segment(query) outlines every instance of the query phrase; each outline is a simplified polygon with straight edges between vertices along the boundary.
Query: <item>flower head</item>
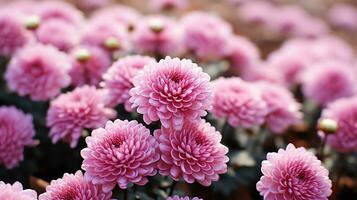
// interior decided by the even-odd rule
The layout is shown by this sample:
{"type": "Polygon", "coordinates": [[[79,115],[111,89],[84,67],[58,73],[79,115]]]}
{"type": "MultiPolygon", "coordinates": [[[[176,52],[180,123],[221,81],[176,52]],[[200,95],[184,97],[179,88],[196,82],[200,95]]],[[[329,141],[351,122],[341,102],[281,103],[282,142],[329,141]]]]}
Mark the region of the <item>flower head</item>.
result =
{"type": "Polygon", "coordinates": [[[92,182],[94,184],[102,184],[104,191],[109,191],[114,188],[117,183],[121,189],[127,188],[128,184],[131,183],[139,185],[145,185],[148,181],[148,176],[152,176],[157,173],[156,166],[160,156],[158,152],[158,144],[154,137],[150,135],[150,131],[141,124],[136,121],[123,121],[118,119],[113,122],[109,120],[104,128],[100,128],[93,131],[91,136],[86,138],[87,147],[80,152],[84,160],[81,168],[85,170],[85,179],[92,182]]]}
{"type": "Polygon", "coordinates": [[[203,200],[203,199],[196,197],[195,197],[191,199],[191,198],[187,196],[183,197],[180,197],[176,195],[174,196],[169,197],[165,200],[191,200],[189,199],[194,200],[203,200]]]}
{"type": "Polygon", "coordinates": [[[32,116],[26,114],[19,110],[14,107],[1,106],[0,109],[0,165],[2,164],[8,169],[15,168],[24,157],[23,152],[25,146],[33,146],[37,143],[33,138],[35,135],[35,131],[32,122],[32,116]]]}
{"type": "Polygon", "coordinates": [[[357,18],[357,9],[353,6],[348,4],[340,3],[338,4],[334,4],[330,9],[328,12],[328,16],[329,20],[333,26],[351,31],[356,31],[357,29],[357,24],[356,20],[352,20],[357,18]]]}
{"type": "Polygon", "coordinates": [[[46,187],[46,192],[39,196],[39,200],[65,200],[69,199],[84,200],[111,200],[112,192],[104,192],[101,186],[95,185],[85,180],[81,171],[77,171],[75,174],[71,174],[65,173],[63,177],[59,179],[51,181],[50,185],[46,187]]]}
{"type": "Polygon", "coordinates": [[[5,182],[0,181],[0,199],[3,200],[37,200],[37,193],[33,190],[28,189],[24,190],[22,184],[19,182],[15,182],[13,185],[4,183],[5,182]]]}
{"type": "Polygon", "coordinates": [[[70,84],[70,78],[68,74],[70,67],[70,63],[68,57],[63,53],[51,46],[37,44],[35,45],[27,46],[21,49],[11,60],[5,74],[5,78],[11,90],[16,91],[21,96],[29,95],[32,100],[47,100],[54,97],[61,92],[59,91],[70,84]]]}
{"type": "Polygon", "coordinates": [[[304,147],[296,148],[293,144],[289,144],[286,149],[279,149],[278,153],[268,153],[267,160],[263,161],[261,169],[263,175],[257,185],[257,189],[264,198],[266,200],[270,199],[281,200],[291,200],[295,199],[304,200],[309,200],[316,199],[327,200],[332,193],[331,186],[331,181],[328,176],[328,170],[323,167],[320,162],[311,152],[307,152],[304,147]]]}
{"type": "Polygon", "coordinates": [[[211,182],[219,180],[219,174],[224,174],[227,170],[227,163],[229,159],[226,155],[228,152],[228,148],[220,143],[222,137],[220,133],[216,131],[214,127],[202,120],[199,122],[194,122],[186,121],[181,130],[175,130],[172,128],[168,128],[162,127],[154,132],[154,135],[158,142],[161,156],[158,166],[160,174],[170,177],[177,181],[182,178],[188,183],[192,183],[195,181],[205,186],[211,185],[211,182]]]}
{"type": "Polygon", "coordinates": [[[146,56],[141,56],[135,55],[133,56],[128,56],[120,59],[113,64],[103,76],[104,81],[102,83],[103,88],[107,90],[107,94],[106,103],[107,104],[114,107],[118,104],[124,103],[126,111],[132,111],[131,104],[129,101],[130,97],[129,92],[133,87],[133,80],[134,76],[138,74],[139,71],[143,69],[145,65],[157,62],[153,58],[146,56]]]}
{"type": "Polygon", "coordinates": [[[133,78],[134,88],[129,91],[131,96],[130,100],[133,108],[137,107],[137,111],[144,115],[144,119],[145,123],[149,124],[153,121],[160,120],[161,124],[166,128],[172,127],[177,130],[181,128],[184,120],[198,121],[201,117],[207,115],[206,110],[211,108],[212,86],[209,81],[210,79],[209,75],[203,72],[201,68],[189,60],[166,57],[158,63],[150,63],[133,78]]]}

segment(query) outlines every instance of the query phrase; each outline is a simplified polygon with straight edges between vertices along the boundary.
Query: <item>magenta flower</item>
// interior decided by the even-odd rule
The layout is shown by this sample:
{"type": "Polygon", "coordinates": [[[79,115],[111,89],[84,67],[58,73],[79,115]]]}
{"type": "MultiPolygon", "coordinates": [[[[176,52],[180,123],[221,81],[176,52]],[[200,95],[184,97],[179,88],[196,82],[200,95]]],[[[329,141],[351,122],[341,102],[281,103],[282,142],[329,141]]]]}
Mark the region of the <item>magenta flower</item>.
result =
{"type": "Polygon", "coordinates": [[[203,199],[196,197],[195,197],[191,199],[191,198],[187,196],[183,197],[180,197],[176,195],[175,196],[169,197],[165,200],[203,200],[203,199]]]}
{"type": "Polygon", "coordinates": [[[270,21],[274,15],[276,11],[275,7],[271,2],[265,1],[248,1],[241,5],[238,9],[239,18],[244,22],[256,25],[263,25],[265,26],[270,23],[270,21]]]}
{"type": "Polygon", "coordinates": [[[40,3],[38,7],[38,13],[41,18],[42,21],[46,21],[54,19],[62,20],[63,21],[76,26],[80,26],[83,22],[84,20],[84,16],[82,12],[74,7],[72,4],[64,2],[65,1],[45,1],[41,3],[40,3]]]}
{"type": "Polygon", "coordinates": [[[102,76],[112,63],[111,57],[101,48],[94,46],[80,46],[73,50],[70,55],[72,63],[72,67],[69,73],[72,79],[72,85],[77,86],[81,86],[86,84],[91,85],[98,85],[101,80],[102,80],[102,76]]]}
{"type": "Polygon", "coordinates": [[[115,111],[104,106],[103,94],[102,91],[95,89],[95,87],[85,86],[77,88],[71,92],[62,94],[52,101],[51,102],[50,107],[47,113],[47,126],[51,128],[49,134],[54,144],[61,139],[66,142],[69,143],[72,148],[76,147],[79,139],[83,132],[87,128],[92,129],[101,127],[105,124],[107,120],[115,116],[115,111]]]}
{"type": "Polygon", "coordinates": [[[0,109],[0,165],[3,164],[7,169],[11,169],[17,166],[19,162],[23,160],[24,156],[23,154],[25,146],[34,146],[38,143],[32,138],[35,136],[35,131],[32,122],[32,116],[26,114],[19,110],[14,107],[1,106],[0,109]]]}
{"type": "Polygon", "coordinates": [[[243,80],[251,82],[262,81],[276,84],[285,86],[287,84],[286,83],[282,74],[278,69],[270,65],[270,63],[262,62],[256,62],[251,66],[242,71],[240,75],[243,80]]]}
{"type": "Polygon", "coordinates": [[[203,12],[196,11],[188,14],[183,17],[181,21],[183,26],[184,32],[184,41],[185,45],[188,49],[192,51],[200,58],[210,59],[211,58],[220,58],[227,54],[227,39],[231,38],[232,32],[232,28],[229,23],[218,17],[218,16],[203,12]]]}
{"type": "Polygon", "coordinates": [[[340,3],[338,4],[333,4],[329,11],[328,12],[328,16],[329,20],[333,26],[351,31],[357,31],[357,21],[352,19],[357,19],[357,7],[356,9],[353,5],[340,3]]]}
{"type": "Polygon", "coordinates": [[[214,81],[213,80],[214,90],[213,108],[212,110],[213,116],[218,119],[223,119],[227,120],[230,125],[235,127],[240,126],[247,128],[257,125],[261,125],[265,122],[265,118],[268,113],[268,109],[266,103],[262,98],[258,89],[253,85],[249,83],[244,81],[237,77],[230,78],[220,78],[214,81]]]}
{"type": "Polygon", "coordinates": [[[277,134],[281,133],[286,130],[289,126],[297,124],[301,122],[302,118],[302,114],[300,111],[301,105],[295,100],[293,96],[288,89],[285,88],[278,85],[265,82],[262,82],[257,84],[257,85],[261,92],[263,100],[267,103],[268,113],[266,117],[266,125],[272,132],[277,134]]]}
{"type": "Polygon", "coordinates": [[[149,6],[152,10],[156,11],[167,10],[178,9],[182,9],[186,7],[188,3],[188,0],[149,0],[149,6]]]}
{"type": "Polygon", "coordinates": [[[76,27],[69,23],[62,20],[55,19],[51,19],[53,20],[46,21],[40,25],[38,29],[36,30],[36,34],[38,41],[45,44],[49,44],[53,45],[59,49],[60,50],[64,51],[68,51],[75,46],[79,44],[80,40],[80,35],[77,27],[76,27]]]}
{"type": "Polygon", "coordinates": [[[101,186],[95,185],[85,180],[81,171],[77,171],[75,174],[71,174],[65,173],[63,177],[59,179],[51,181],[50,185],[46,187],[46,192],[40,195],[38,200],[65,200],[69,199],[88,200],[111,200],[112,192],[104,192],[101,186]]]}
{"type": "Polygon", "coordinates": [[[33,190],[28,189],[24,190],[22,184],[19,182],[15,182],[13,185],[4,183],[5,182],[0,181],[0,199],[3,200],[37,200],[37,193],[33,190]]]}
{"type": "Polygon", "coordinates": [[[302,76],[302,87],[303,93],[306,98],[311,100],[321,105],[325,105],[330,102],[343,97],[348,97],[354,95],[356,91],[356,80],[355,73],[352,67],[348,63],[344,62],[328,61],[327,61],[315,64],[316,65],[308,70],[306,70],[302,76]]]}
{"type": "Polygon", "coordinates": [[[118,119],[113,122],[109,120],[104,128],[100,128],[93,131],[91,136],[86,138],[87,147],[80,152],[84,160],[81,168],[86,171],[84,176],[86,180],[90,181],[94,184],[99,184],[103,185],[103,191],[109,191],[114,188],[116,184],[123,189],[127,188],[128,184],[131,183],[139,185],[145,185],[148,181],[148,176],[154,176],[157,172],[156,168],[157,162],[160,158],[158,150],[158,144],[154,137],[150,135],[150,130],[146,128],[141,124],[136,121],[123,121],[118,119]]]}
{"type": "Polygon", "coordinates": [[[133,104],[132,108],[137,107],[137,112],[143,114],[145,123],[150,124],[151,122],[160,120],[161,124],[166,128],[172,127],[177,130],[181,129],[184,119],[190,121],[199,121],[200,117],[204,116],[207,114],[206,110],[211,108],[212,86],[210,83],[210,78],[208,74],[202,72],[202,68],[191,62],[191,60],[174,58],[167,57],[158,63],[152,63],[147,65],[133,80],[134,88],[130,90],[131,97],[129,101],[133,104]]]}
{"type": "Polygon", "coordinates": [[[266,200],[274,199],[275,200],[291,200],[295,199],[304,200],[313,200],[311,199],[327,200],[332,193],[331,186],[331,181],[328,176],[328,170],[323,167],[318,159],[310,152],[306,151],[304,147],[296,148],[293,144],[289,144],[286,149],[279,149],[278,153],[267,153],[267,159],[262,162],[261,170],[263,175],[257,185],[257,189],[264,198],[266,200]]]}
{"type": "Polygon", "coordinates": [[[175,130],[172,128],[168,128],[162,127],[154,132],[154,135],[158,142],[161,154],[161,158],[158,164],[160,175],[169,176],[177,182],[181,177],[188,183],[192,183],[195,181],[205,186],[211,185],[211,182],[219,180],[219,174],[224,174],[227,170],[227,163],[229,159],[226,155],[228,152],[228,148],[220,143],[222,136],[214,127],[202,120],[199,122],[194,122],[186,121],[181,130],[175,130]]]}
{"type": "Polygon", "coordinates": [[[63,53],[51,46],[37,44],[35,45],[27,46],[21,49],[11,60],[5,74],[5,78],[11,90],[16,91],[21,96],[29,95],[32,100],[47,100],[54,97],[60,93],[60,90],[70,84],[70,76],[67,74],[70,68],[70,63],[68,57],[63,53]]]}
{"type": "Polygon", "coordinates": [[[132,56],[128,56],[120,59],[113,64],[103,76],[104,81],[102,83],[103,88],[106,89],[107,93],[106,104],[112,107],[114,107],[119,104],[124,104],[126,111],[132,111],[131,104],[129,101],[130,97],[129,92],[134,86],[133,81],[134,76],[137,75],[140,70],[144,68],[145,65],[152,63],[156,63],[155,59],[147,56],[141,56],[136,55],[132,56]]]}
{"type": "MultiPolygon", "coordinates": [[[[353,152],[357,152],[357,133],[356,129],[357,121],[357,97],[352,97],[350,98],[344,98],[333,102],[328,105],[327,108],[322,111],[321,119],[331,119],[337,122],[338,125],[337,132],[327,135],[323,136],[327,138],[327,143],[334,149],[340,152],[347,153],[353,152]]],[[[323,135],[322,131],[319,133],[323,135]]]]}
{"type": "Polygon", "coordinates": [[[133,31],[132,36],[133,46],[134,50],[140,53],[152,54],[171,55],[176,55],[180,54],[184,51],[184,47],[182,44],[182,28],[178,25],[176,21],[168,17],[160,16],[148,16],[140,21],[137,25],[136,29],[133,31]]]}

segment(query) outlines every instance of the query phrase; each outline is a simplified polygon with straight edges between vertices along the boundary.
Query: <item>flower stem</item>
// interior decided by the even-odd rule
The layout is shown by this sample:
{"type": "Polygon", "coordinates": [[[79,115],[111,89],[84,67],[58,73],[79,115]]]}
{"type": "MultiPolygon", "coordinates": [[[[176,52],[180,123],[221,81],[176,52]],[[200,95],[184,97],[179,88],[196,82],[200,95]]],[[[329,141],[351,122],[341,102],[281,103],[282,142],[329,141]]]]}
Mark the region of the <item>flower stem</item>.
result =
{"type": "Polygon", "coordinates": [[[124,192],[124,200],[128,200],[128,189],[125,189],[124,192]]]}
{"type": "Polygon", "coordinates": [[[174,181],[173,182],[171,186],[169,191],[168,196],[172,196],[175,189],[175,187],[177,183],[178,182],[174,181]]]}
{"type": "Polygon", "coordinates": [[[322,141],[318,150],[317,156],[323,163],[324,159],[324,151],[328,135],[325,135],[322,140],[322,141]]]}

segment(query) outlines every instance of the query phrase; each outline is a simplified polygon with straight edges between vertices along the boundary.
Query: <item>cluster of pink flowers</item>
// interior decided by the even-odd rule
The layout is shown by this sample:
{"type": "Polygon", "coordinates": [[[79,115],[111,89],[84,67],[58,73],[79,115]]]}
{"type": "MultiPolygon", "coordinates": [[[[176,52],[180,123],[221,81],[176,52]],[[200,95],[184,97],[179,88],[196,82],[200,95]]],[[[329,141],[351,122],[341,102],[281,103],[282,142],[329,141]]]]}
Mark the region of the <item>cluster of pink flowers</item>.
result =
{"type": "Polygon", "coordinates": [[[0,181],[0,199],[3,200],[37,200],[37,194],[34,190],[26,189],[24,191],[22,184],[18,182],[15,182],[13,185],[4,183],[5,182],[0,181]]]}

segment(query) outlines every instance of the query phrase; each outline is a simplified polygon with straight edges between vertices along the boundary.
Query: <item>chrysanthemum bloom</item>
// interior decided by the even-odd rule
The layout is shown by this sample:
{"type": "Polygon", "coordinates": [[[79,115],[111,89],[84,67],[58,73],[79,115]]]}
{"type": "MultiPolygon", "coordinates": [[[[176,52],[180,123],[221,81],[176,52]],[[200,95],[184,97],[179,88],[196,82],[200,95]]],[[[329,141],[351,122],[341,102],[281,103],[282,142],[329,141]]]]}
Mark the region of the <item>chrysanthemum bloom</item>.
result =
{"type": "Polygon", "coordinates": [[[37,143],[33,138],[35,135],[35,131],[32,122],[32,115],[27,115],[14,107],[10,107],[2,106],[0,109],[0,165],[4,165],[8,169],[14,168],[24,158],[23,152],[25,146],[33,146],[37,143]]]}
{"type": "Polygon", "coordinates": [[[236,77],[231,78],[220,78],[214,81],[213,82],[214,88],[214,92],[213,107],[212,112],[215,118],[222,119],[226,119],[230,125],[235,127],[242,126],[247,128],[251,127],[255,125],[260,125],[265,122],[265,118],[268,112],[268,109],[265,102],[262,98],[259,91],[255,86],[236,77]]]}
{"type": "Polygon", "coordinates": [[[107,6],[113,2],[113,0],[74,0],[75,4],[81,9],[87,11],[91,11],[107,6]]]}
{"type": "Polygon", "coordinates": [[[27,30],[26,31],[25,27],[23,23],[23,18],[19,16],[20,15],[14,12],[10,12],[10,10],[2,10],[0,16],[0,55],[9,56],[13,55],[16,51],[27,44],[32,41],[32,37],[31,33],[27,30]]]}
{"type": "Polygon", "coordinates": [[[184,36],[184,41],[185,45],[188,49],[192,51],[200,58],[210,59],[211,58],[220,58],[225,55],[226,55],[227,51],[226,45],[229,38],[231,38],[232,32],[232,27],[227,22],[215,15],[209,13],[201,12],[196,11],[188,14],[183,17],[181,21],[183,26],[184,36]]]}
{"type": "Polygon", "coordinates": [[[65,173],[63,177],[59,179],[51,181],[50,185],[46,187],[46,192],[39,196],[39,200],[68,200],[72,199],[79,200],[111,200],[112,192],[104,192],[101,186],[92,184],[92,183],[85,180],[81,171],[77,171],[75,174],[71,174],[65,173]]]}
{"type": "Polygon", "coordinates": [[[194,200],[203,200],[203,199],[196,197],[195,197],[191,199],[191,198],[187,196],[183,197],[180,197],[176,195],[175,196],[169,197],[165,200],[191,200],[189,199],[194,200]]]}
{"type": "Polygon", "coordinates": [[[80,42],[80,35],[77,27],[74,26],[62,20],[53,19],[42,23],[36,31],[36,35],[39,42],[46,44],[50,44],[55,46],[56,47],[60,50],[64,51],[68,51],[80,42]]]}
{"type": "Polygon", "coordinates": [[[177,182],[181,177],[188,183],[192,183],[195,181],[205,186],[211,185],[211,182],[219,180],[219,174],[224,174],[227,170],[227,163],[229,159],[226,155],[228,152],[228,148],[220,143],[222,136],[213,126],[203,120],[196,122],[185,121],[185,122],[181,130],[175,130],[171,128],[162,127],[154,132],[154,135],[158,142],[161,154],[161,158],[158,164],[160,175],[169,176],[177,182]]]}
{"type": "Polygon", "coordinates": [[[184,46],[182,43],[182,29],[180,25],[172,19],[167,17],[161,16],[149,16],[145,18],[138,23],[136,28],[133,32],[132,36],[133,46],[134,50],[140,53],[152,54],[171,55],[177,55],[183,52],[184,46]]]}
{"type": "Polygon", "coordinates": [[[269,23],[276,11],[276,9],[272,3],[267,1],[249,1],[251,2],[246,2],[239,7],[237,12],[241,20],[247,23],[249,23],[257,25],[265,25],[269,23]]]}
{"type": "Polygon", "coordinates": [[[293,144],[289,144],[286,149],[279,149],[278,153],[267,153],[267,159],[262,162],[261,170],[263,175],[257,185],[257,189],[264,198],[266,200],[274,199],[275,200],[313,200],[327,200],[332,193],[331,186],[331,181],[328,176],[328,170],[323,167],[318,159],[310,152],[306,151],[304,147],[296,148],[293,144]]]}
{"type": "Polygon", "coordinates": [[[86,84],[91,85],[98,85],[101,80],[102,80],[102,76],[107,69],[108,69],[112,62],[111,57],[101,48],[94,46],[81,46],[74,49],[71,53],[72,68],[69,73],[72,79],[72,85],[77,86],[81,86],[86,84]]]}
{"type": "Polygon", "coordinates": [[[61,89],[69,85],[70,83],[70,78],[68,74],[70,67],[70,63],[68,57],[63,53],[51,46],[37,44],[24,47],[11,59],[5,74],[5,78],[11,90],[16,91],[21,96],[29,95],[32,100],[47,100],[59,94],[61,89]]]}
{"type": "Polygon", "coordinates": [[[161,124],[166,128],[172,127],[177,130],[181,129],[184,120],[199,121],[200,117],[204,116],[207,114],[206,110],[211,108],[212,86],[210,82],[210,78],[208,74],[202,72],[202,68],[191,62],[191,60],[174,58],[167,57],[158,63],[152,63],[148,65],[133,78],[134,88],[130,90],[132,108],[137,107],[137,112],[143,114],[145,123],[149,124],[153,121],[160,120],[161,124]]]}
{"type": "Polygon", "coordinates": [[[257,84],[257,86],[261,92],[263,100],[267,103],[268,113],[266,117],[266,124],[269,129],[273,132],[278,134],[281,133],[290,126],[301,122],[302,118],[302,114],[300,111],[301,105],[295,100],[293,96],[288,89],[285,88],[278,85],[265,82],[261,82],[257,84]]]}
{"type": "Polygon", "coordinates": [[[348,97],[354,95],[356,91],[356,78],[355,73],[352,67],[347,63],[343,62],[327,61],[325,62],[317,63],[311,68],[305,71],[302,77],[302,90],[305,97],[321,105],[325,105],[330,102],[343,97],[348,97]]]}
{"type": "Polygon", "coordinates": [[[22,184],[19,182],[15,182],[13,185],[4,183],[5,182],[0,181],[0,199],[3,200],[37,200],[37,193],[33,190],[28,189],[24,190],[22,184]]]}
{"type": "Polygon", "coordinates": [[[133,78],[140,70],[144,68],[145,64],[146,65],[157,62],[153,58],[146,56],[141,56],[136,55],[132,56],[128,56],[120,59],[113,64],[103,76],[104,81],[101,85],[107,91],[106,104],[113,107],[119,104],[124,103],[125,109],[128,111],[132,111],[131,104],[129,101],[130,98],[129,91],[131,89],[134,87],[133,82],[133,78]]]}
{"type": "Polygon", "coordinates": [[[357,152],[357,131],[356,127],[357,123],[357,97],[352,97],[350,98],[344,98],[333,102],[329,104],[327,108],[323,110],[322,114],[321,119],[330,119],[336,121],[338,125],[337,131],[335,133],[327,135],[327,143],[336,150],[340,152],[348,153],[353,152],[357,152]]]}
{"type": "Polygon", "coordinates": [[[287,84],[286,83],[282,74],[279,70],[270,65],[270,63],[264,62],[256,62],[251,66],[242,71],[240,75],[243,80],[250,82],[263,81],[267,82],[281,85],[285,86],[287,84]]]}
{"type": "Polygon", "coordinates": [[[82,43],[86,45],[91,45],[100,47],[106,50],[112,51],[119,50],[126,50],[128,47],[128,39],[127,31],[123,25],[106,20],[101,20],[91,20],[88,24],[84,29],[82,40],[82,43]]]}
{"type": "Polygon", "coordinates": [[[75,148],[84,129],[88,128],[92,129],[100,127],[104,125],[108,119],[114,117],[115,111],[104,106],[103,94],[101,90],[97,90],[95,87],[86,86],[78,87],[74,90],[68,93],[62,94],[52,101],[51,102],[47,115],[47,126],[51,128],[49,134],[54,144],[61,139],[70,144],[71,148],[75,148]]]}
{"type": "Polygon", "coordinates": [[[86,180],[90,181],[94,184],[102,184],[104,191],[109,191],[114,188],[117,183],[121,189],[126,189],[128,184],[131,183],[139,185],[145,185],[148,181],[147,177],[155,175],[157,172],[156,168],[157,162],[160,158],[158,148],[158,144],[154,137],[150,135],[150,130],[146,128],[141,124],[136,121],[123,121],[118,119],[113,122],[109,120],[104,128],[100,128],[93,131],[91,136],[86,138],[87,147],[81,151],[81,155],[84,159],[82,166],[82,168],[86,171],[84,176],[86,180]]]}
{"type": "Polygon", "coordinates": [[[188,3],[188,1],[186,0],[150,0],[149,2],[149,6],[152,10],[157,11],[166,10],[181,9],[186,7],[188,3]]]}
{"type": "Polygon", "coordinates": [[[357,10],[353,5],[345,4],[339,3],[341,4],[334,4],[330,9],[328,12],[328,16],[329,20],[333,26],[351,31],[356,31],[357,29],[357,20],[353,20],[357,18],[357,10]]]}

